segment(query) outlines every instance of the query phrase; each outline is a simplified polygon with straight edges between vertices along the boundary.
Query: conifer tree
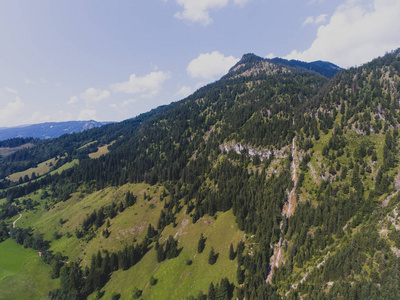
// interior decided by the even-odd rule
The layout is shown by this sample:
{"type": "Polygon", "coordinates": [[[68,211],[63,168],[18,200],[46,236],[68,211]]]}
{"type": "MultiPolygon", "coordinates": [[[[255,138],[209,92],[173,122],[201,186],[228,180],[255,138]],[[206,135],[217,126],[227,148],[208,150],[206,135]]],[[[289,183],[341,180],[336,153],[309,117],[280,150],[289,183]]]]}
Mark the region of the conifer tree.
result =
{"type": "Polygon", "coordinates": [[[236,256],[235,251],[234,251],[232,243],[230,244],[229,253],[229,258],[230,260],[234,260],[236,256]]]}
{"type": "Polygon", "coordinates": [[[197,249],[199,250],[197,250],[199,254],[202,253],[205,247],[205,243],[206,239],[204,237],[202,233],[201,234],[200,238],[198,242],[198,247],[197,249]]]}
{"type": "Polygon", "coordinates": [[[218,256],[218,254],[216,254],[213,247],[212,246],[209,254],[208,264],[209,263],[211,265],[215,264],[218,256]]]}

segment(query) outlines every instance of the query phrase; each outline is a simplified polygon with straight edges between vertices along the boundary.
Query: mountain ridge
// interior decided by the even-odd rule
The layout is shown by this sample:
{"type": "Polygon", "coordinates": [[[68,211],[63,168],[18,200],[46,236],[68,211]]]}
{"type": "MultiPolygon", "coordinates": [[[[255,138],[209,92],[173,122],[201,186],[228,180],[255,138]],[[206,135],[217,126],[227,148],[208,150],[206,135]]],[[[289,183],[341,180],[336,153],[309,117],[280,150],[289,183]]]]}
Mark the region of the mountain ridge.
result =
{"type": "Polygon", "coordinates": [[[73,133],[82,131],[112,123],[113,122],[99,122],[92,120],[87,121],[77,121],[55,122],[49,122],[34,124],[24,125],[9,127],[0,127],[0,141],[15,138],[26,138],[31,137],[35,138],[44,139],[55,138],[63,134],[73,133]]]}
{"type": "Polygon", "coordinates": [[[318,73],[328,78],[332,78],[337,73],[344,69],[332,63],[320,60],[311,62],[306,62],[295,60],[289,60],[281,58],[263,58],[252,53],[248,53],[243,55],[241,59],[230,69],[228,73],[235,73],[240,69],[244,69],[248,70],[249,68],[254,67],[261,64],[270,63],[290,68],[311,71],[318,73]]]}

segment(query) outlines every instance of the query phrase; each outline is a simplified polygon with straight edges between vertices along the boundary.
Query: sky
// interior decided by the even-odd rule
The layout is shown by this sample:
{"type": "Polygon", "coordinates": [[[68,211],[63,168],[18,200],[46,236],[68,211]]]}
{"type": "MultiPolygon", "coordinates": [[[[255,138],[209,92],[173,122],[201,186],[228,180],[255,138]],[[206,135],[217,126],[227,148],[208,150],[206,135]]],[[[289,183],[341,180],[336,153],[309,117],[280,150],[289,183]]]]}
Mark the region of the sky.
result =
{"type": "Polygon", "coordinates": [[[344,68],[361,65],[375,58],[400,47],[400,0],[118,0],[70,0],[66,1],[30,0],[0,0],[0,127],[5,127],[54,121],[86,120],[109,121],[119,121],[134,117],[153,108],[183,99],[204,85],[219,79],[246,53],[253,53],[265,58],[279,57],[309,61],[322,60],[334,63],[344,68]]]}

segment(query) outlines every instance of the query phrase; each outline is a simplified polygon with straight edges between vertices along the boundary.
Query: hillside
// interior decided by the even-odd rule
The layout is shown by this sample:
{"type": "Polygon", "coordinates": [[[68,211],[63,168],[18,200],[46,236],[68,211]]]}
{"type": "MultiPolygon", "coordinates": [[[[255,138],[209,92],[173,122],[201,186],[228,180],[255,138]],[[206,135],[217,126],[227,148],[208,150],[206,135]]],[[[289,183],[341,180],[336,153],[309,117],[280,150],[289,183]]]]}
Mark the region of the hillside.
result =
{"type": "MultiPolygon", "coordinates": [[[[400,49],[360,67],[342,70],[330,79],[335,65],[318,62],[310,64],[276,59],[270,60],[247,54],[220,80],[200,89],[186,99],[157,109],[133,119],[46,141],[29,141],[31,145],[1,158],[0,239],[7,239],[8,228],[22,214],[11,232],[11,238],[24,247],[42,252],[42,260],[50,267],[49,276],[61,279],[57,289],[48,290],[50,299],[142,298],[147,299],[281,299],[367,299],[400,299],[398,214],[400,195],[399,151],[400,91],[400,49]],[[54,167],[34,179],[28,173],[51,159],[54,167]]],[[[15,148],[28,141],[14,141],[15,148]]]]}

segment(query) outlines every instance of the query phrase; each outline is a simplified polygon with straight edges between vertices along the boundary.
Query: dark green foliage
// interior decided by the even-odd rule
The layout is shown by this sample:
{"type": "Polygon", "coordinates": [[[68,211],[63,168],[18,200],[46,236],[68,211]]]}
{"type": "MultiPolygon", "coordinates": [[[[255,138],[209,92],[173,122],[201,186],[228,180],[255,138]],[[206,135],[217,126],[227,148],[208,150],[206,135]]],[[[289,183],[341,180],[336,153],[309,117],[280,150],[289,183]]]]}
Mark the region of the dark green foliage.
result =
{"type": "Polygon", "coordinates": [[[150,239],[154,237],[158,234],[157,230],[155,230],[153,226],[150,223],[148,226],[147,235],[149,239],[150,237],[150,239]]]}
{"type": "Polygon", "coordinates": [[[210,300],[214,300],[216,299],[216,295],[215,288],[212,282],[211,281],[208,291],[208,298],[206,299],[210,300]]]}
{"type": "Polygon", "coordinates": [[[166,259],[170,259],[174,258],[178,256],[182,249],[178,249],[178,241],[176,240],[170,235],[166,243],[165,244],[165,248],[164,250],[164,246],[159,244],[157,240],[155,246],[157,257],[157,261],[160,262],[164,261],[166,259]]]}
{"type": "Polygon", "coordinates": [[[134,299],[138,299],[140,298],[142,294],[142,290],[140,290],[136,287],[135,287],[132,293],[133,300],[134,299]]]}
{"type": "Polygon", "coordinates": [[[154,276],[151,276],[150,281],[149,279],[149,284],[152,286],[156,285],[158,281],[155,277],[154,279],[154,276]]]}
{"type": "Polygon", "coordinates": [[[208,262],[210,265],[214,265],[216,262],[218,258],[219,254],[220,253],[215,253],[214,249],[212,246],[209,254],[208,262]]]}
{"type": "Polygon", "coordinates": [[[202,233],[201,234],[201,235],[199,239],[198,244],[197,251],[199,254],[202,253],[205,247],[206,237],[205,239],[202,233]]]}
{"type": "Polygon", "coordinates": [[[236,256],[236,254],[233,248],[232,242],[230,245],[229,252],[229,258],[230,260],[234,260],[236,256]]]}
{"type": "Polygon", "coordinates": [[[114,292],[111,297],[111,300],[119,300],[121,297],[122,296],[118,293],[116,293],[114,292]]]}
{"type": "Polygon", "coordinates": [[[244,283],[245,275],[244,269],[243,271],[240,265],[239,265],[237,269],[237,278],[238,284],[242,284],[244,283]]]}

